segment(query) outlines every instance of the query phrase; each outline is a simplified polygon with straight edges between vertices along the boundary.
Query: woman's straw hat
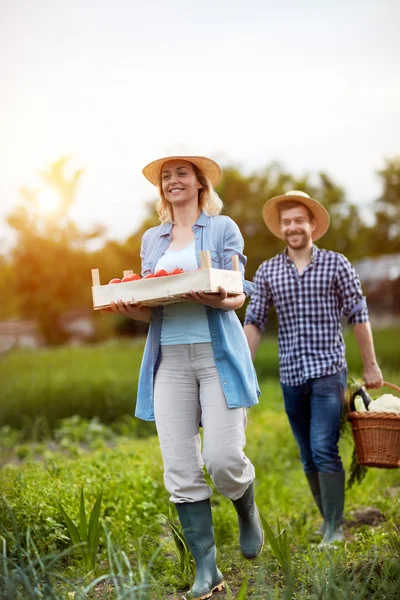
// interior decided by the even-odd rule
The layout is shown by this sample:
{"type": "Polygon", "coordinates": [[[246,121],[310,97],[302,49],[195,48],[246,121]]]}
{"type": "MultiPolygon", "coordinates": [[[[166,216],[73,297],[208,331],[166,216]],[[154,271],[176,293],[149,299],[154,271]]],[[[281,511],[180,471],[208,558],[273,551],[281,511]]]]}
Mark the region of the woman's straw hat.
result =
{"type": "Polygon", "coordinates": [[[263,216],[265,223],[274,235],[283,239],[280,226],[280,216],[278,208],[279,203],[283,201],[298,201],[307,207],[313,215],[316,225],[315,229],[312,235],[313,242],[325,234],[329,227],[330,222],[330,218],[329,214],[325,208],[321,203],[314,199],[304,192],[296,190],[292,190],[282,195],[274,197],[267,201],[263,208],[263,216]]]}
{"type": "Polygon", "coordinates": [[[160,181],[161,170],[164,163],[170,160],[180,159],[190,162],[199,168],[210,182],[213,188],[217,186],[221,178],[221,168],[216,162],[209,158],[202,156],[196,155],[190,147],[180,144],[176,144],[166,149],[164,157],[151,162],[144,167],[142,171],[145,177],[153,184],[157,186],[160,181]]]}

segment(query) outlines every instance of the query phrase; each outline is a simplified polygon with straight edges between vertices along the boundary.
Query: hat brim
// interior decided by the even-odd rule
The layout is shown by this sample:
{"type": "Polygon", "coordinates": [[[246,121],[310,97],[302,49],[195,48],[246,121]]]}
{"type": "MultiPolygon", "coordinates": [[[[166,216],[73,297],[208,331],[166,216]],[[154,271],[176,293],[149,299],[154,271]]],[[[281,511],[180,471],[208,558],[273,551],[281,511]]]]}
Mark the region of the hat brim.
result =
{"type": "Polygon", "coordinates": [[[272,198],[266,202],[263,208],[263,214],[264,222],[273,234],[280,239],[284,239],[281,231],[279,210],[278,209],[278,204],[283,201],[297,201],[304,205],[312,212],[316,225],[312,235],[313,242],[315,241],[323,236],[329,228],[330,222],[330,217],[328,212],[322,204],[315,199],[293,194],[294,195],[288,195],[284,194],[272,198]]]}
{"type": "Polygon", "coordinates": [[[209,158],[201,156],[184,156],[171,156],[158,159],[150,163],[143,168],[142,173],[152,184],[156,186],[160,184],[162,166],[167,162],[173,160],[183,160],[191,163],[197,166],[203,173],[210,182],[213,188],[217,186],[221,179],[222,172],[220,167],[216,162],[209,158]]]}

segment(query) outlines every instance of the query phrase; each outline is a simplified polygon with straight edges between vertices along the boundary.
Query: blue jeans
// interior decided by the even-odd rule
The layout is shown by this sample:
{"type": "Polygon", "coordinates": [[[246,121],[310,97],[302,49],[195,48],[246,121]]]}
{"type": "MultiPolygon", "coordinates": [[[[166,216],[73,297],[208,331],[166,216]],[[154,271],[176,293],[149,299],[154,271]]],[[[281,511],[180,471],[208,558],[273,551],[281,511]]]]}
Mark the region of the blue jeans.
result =
{"type": "Polygon", "coordinates": [[[300,456],[305,473],[316,471],[324,473],[335,473],[343,470],[338,448],[341,415],[344,403],[347,374],[347,370],[343,369],[334,375],[311,379],[299,386],[289,386],[281,382],[285,406],[291,428],[300,450],[300,456]]]}

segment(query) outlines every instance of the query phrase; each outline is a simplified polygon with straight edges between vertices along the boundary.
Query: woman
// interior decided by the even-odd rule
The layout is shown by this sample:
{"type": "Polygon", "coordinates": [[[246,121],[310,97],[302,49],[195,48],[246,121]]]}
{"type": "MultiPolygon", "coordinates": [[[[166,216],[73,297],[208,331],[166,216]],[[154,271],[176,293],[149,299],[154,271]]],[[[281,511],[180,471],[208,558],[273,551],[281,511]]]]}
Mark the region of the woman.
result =
{"type": "MultiPolygon", "coordinates": [[[[206,483],[203,472],[204,463],[218,491],[232,500],[238,514],[241,551],[246,558],[255,558],[262,551],[263,537],[253,493],[254,467],[244,453],[247,407],[256,404],[259,390],[246,339],[235,311],[243,305],[246,294],[253,292],[253,284],[243,280],[244,293],[230,298],[223,288],[215,296],[192,290],[186,297],[190,301],[155,308],[118,302],[112,305],[112,310],[121,315],[150,323],[139,379],[136,416],[145,420],[155,420],[164,464],[164,479],[171,501],[175,503],[186,540],[196,564],[196,578],[188,596],[193,599],[209,598],[216,589],[224,589],[223,577],[216,564],[216,552],[210,503],[211,489],[206,483]],[[201,452],[200,423],[203,428],[203,448],[201,452]]],[[[158,188],[160,198],[157,209],[162,224],[146,231],[142,240],[141,255],[143,276],[161,269],[169,271],[176,267],[189,271],[200,267],[200,250],[209,250],[214,268],[232,269],[232,255],[238,255],[243,275],[246,259],[243,253],[243,239],[236,224],[228,216],[218,216],[223,205],[213,188],[220,182],[221,170],[218,164],[206,157],[194,156],[190,151],[168,152],[166,157],[152,162],[143,169],[144,176],[158,188]]]]}

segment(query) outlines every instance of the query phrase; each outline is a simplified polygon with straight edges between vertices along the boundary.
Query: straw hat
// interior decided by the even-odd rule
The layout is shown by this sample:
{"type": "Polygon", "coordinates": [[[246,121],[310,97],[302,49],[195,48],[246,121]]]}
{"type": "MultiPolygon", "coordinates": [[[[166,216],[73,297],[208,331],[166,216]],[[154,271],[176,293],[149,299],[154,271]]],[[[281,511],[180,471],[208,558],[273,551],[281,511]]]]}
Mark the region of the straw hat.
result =
{"type": "Polygon", "coordinates": [[[330,218],[329,214],[322,204],[304,192],[296,190],[292,190],[282,195],[274,197],[266,202],[263,208],[263,216],[265,223],[274,235],[283,239],[280,226],[280,216],[278,208],[278,204],[283,201],[297,201],[303,204],[312,212],[316,225],[315,229],[312,235],[313,242],[325,234],[329,227],[330,222],[330,218]]]}
{"type": "Polygon", "coordinates": [[[165,149],[164,157],[153,161],[144,167],[142,171],[144,175],[152,184],[157,185],[159,184],[161,170],[164,163],[171,160],[181,159],[190,162],[199,168],[210,182],[213,188],[217,186],[221,178],[221,168],[216,162],[209,158],[202,156],[196,155],[190,147],[180,144],[176,144],[165,149]]]}

